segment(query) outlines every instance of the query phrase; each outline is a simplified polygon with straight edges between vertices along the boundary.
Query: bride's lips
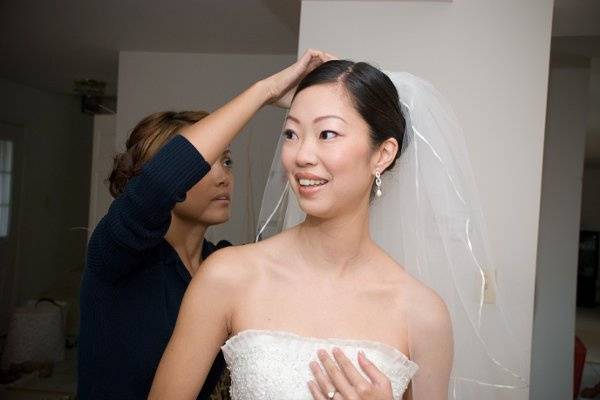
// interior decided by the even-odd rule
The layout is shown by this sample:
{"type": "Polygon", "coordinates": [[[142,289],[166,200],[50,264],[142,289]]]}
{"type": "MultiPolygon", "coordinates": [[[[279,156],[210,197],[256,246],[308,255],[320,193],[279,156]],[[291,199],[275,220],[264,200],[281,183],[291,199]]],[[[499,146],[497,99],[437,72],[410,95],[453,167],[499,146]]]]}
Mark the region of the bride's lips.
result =
{"type": "Polygon", "coordinates": [[[294,176],[296,180],[297,185],[299,194],[305,197],[312,196],[316,194],[320,191],[326,186],[329,181],[326,179],[314,174],[308,173],[296,173],[294,176]]]}

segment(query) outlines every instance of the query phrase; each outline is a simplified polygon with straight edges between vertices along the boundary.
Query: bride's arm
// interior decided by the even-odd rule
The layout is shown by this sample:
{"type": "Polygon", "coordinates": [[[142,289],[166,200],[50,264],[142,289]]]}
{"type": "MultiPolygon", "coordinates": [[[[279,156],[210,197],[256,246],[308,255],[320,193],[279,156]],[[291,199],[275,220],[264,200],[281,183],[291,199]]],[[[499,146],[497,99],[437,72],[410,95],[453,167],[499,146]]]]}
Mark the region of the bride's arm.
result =
{"type": "Polygon", "coordinates": [[[449,382],[453,358],[453,336],[450,316],[446,306],[442,299],[432,291],[427,290],[414,297],[411,302],[414,306],[410,312],[409,331],[411,354],[412,360],[417,363],[419,369],[413,378],[408,393],[407,400],[447,400],[449,382]]]}
{"type": "Polygon", "coordinates": [[[239,292],[238,282],[243,278],[240,268],[236,268],[234,247],[217,251],[206,260],[193,278],[185,294],[173,334],[158,367],[148,399],[195,399],[204,382],[212,364],[222,345],[228,337],[230,318],[235,300],[235,294],[239,292]]]}

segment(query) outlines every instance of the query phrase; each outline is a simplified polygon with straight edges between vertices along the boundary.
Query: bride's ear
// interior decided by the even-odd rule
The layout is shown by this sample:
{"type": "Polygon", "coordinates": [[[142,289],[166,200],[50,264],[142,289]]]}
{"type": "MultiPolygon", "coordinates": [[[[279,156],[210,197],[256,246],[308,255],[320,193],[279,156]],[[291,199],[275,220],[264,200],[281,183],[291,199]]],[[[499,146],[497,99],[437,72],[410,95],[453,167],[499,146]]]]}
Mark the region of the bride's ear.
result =
{"type": "Polygon", "coordinates": [[[374,155],[372,169],[374,170],[378,170],[382,172],[386,170],[389,166],[396,158],[399,147],[397,140],[394,138],[387,138],[384,142],[380,144],[374,155]]]}

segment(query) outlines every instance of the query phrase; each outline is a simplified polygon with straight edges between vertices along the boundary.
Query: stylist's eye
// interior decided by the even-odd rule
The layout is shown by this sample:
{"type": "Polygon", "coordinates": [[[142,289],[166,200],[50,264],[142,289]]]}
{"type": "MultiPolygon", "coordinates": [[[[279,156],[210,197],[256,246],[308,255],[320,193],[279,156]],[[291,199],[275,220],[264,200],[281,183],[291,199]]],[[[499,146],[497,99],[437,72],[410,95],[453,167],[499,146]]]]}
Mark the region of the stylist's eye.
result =
{"type": "Polygon", "coordinates": [[[223,161],[223,165],[227,168],[231,169],[233,166],[234,162],[232,158],[225,158],[223,161]]]}
{"type": "Polygon", "coordinates": [[[327,131],[322,131],[320,134],[320,138],[326,140],[332,139],[339,135],[338,134],[337,132],[331,131],[325,130],[327,131]]]}
{"type": "Polygon", "coordinates": [[[286,140],[292,140],[296,137],[296,133],[290,129],[286,129],[282,134],[286,140]]]}

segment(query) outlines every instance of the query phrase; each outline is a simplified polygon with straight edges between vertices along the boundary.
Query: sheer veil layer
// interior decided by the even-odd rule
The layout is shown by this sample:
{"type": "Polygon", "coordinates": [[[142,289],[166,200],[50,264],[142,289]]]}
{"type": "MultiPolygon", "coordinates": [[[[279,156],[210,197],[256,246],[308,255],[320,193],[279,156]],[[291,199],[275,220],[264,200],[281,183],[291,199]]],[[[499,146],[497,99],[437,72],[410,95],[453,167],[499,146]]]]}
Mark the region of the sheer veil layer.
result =
{"type": "MultiPolygon", "coordinates": [[[[492,286],[496,280],[489,279],[495,270],[489,249],[484,220],[462,130],[451,108],[431,84],[413,75],[403,72],[386,72],[397,88],[406,124],[402,153],[394,169],[383,174],[383,196],[374,199],[370,209],[371,234],[374,240],[412,275],[437,292],[445,301],[452,319],[455,347],[449,395],[453,399],[513,399],[516,391],[529,387],[526,378],[515,372],[523,369],[524,359],[523,345],[515,341],[505,314],[505,288],[492,286]],[[486,289],[494,293],[494,298],[485,297],[486,289]]],[[[291,191],[280,159],[282,139],[280,139],[272,164],[262,203],[256,240],[266,238],[302,221],[305,217],[291,191]]]]}

